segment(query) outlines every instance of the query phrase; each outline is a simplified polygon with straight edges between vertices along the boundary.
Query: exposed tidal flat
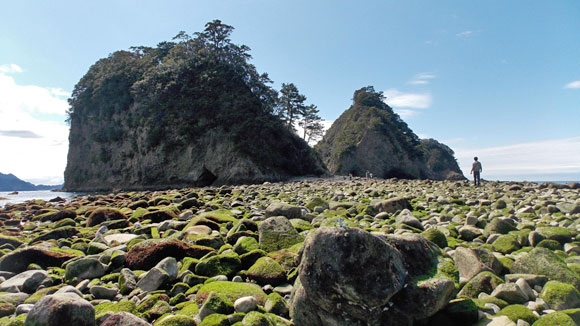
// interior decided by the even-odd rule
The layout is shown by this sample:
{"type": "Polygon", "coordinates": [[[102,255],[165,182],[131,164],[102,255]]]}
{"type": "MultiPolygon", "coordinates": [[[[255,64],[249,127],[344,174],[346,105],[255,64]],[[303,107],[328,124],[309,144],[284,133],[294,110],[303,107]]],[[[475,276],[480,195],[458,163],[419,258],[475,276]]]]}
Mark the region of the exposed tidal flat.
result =
{"type": "Polygon", "coordinates": [[[1,230],[0,243],[0,325],[334,325],[580,325],[580,183],[485,182],[479,188],[466,181],[368,180],[357,178],[350,180],[308,180],[284,183],[85,195],[56,201],[34,200],[0,207],[1,230]]]}

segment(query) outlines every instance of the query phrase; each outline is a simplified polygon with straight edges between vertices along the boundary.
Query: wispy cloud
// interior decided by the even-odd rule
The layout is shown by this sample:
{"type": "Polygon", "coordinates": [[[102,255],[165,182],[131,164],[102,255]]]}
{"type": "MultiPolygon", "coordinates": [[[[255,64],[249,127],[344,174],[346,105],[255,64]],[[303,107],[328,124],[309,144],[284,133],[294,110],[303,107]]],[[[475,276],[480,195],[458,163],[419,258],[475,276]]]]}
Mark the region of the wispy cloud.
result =
{"type": "Polygon", "coordinates": [[[12,64],[0,66],[0,144],[2,144],[2,158],[0,162],[0,172],[7,173],[13,173],[23,179],[46,184],[57,184],[63,182],[63,172],[66,165],[66,157],[68,149],[68,127],[64,122],[68,105],[66,98],[70,93],[58,88],[47,88],[34,85],[20,85],[8,74],[22,71],[18,65],[12,64]],[[53,120],[46,120],[45,116],[49,116],[53,120]]]}
{"type": "Polygon", "coordinates": [[[473,34],[473,31],[469,30],[467,30],[456,34],[456,36],[461,37],[463,38],[468,37],[473,34]]]}
{"type": "Polygon", "coordinates": [[[430,107],[432,103],[432,97],[430,92],[419,93],[403,92],[396,89],[389,89],[383,92],[383,93],[386,98],[385,102],[391,106],[395,108],[403,108],[422,109],[426,109],[430,107]]]}
{"type": "MultiPolygon", "coordinates": [[[[501,146],[476,149],[454,148],[460,166],[466,176],[468,176],[474,156],[478,156],[483,165],[483,172],[482,176],[489,180],[538,180],[558,175],[560,179],[572,175],[580,175],[580,137],[572,137],[574,138],[555,139],[501,146]]],[[[553,177],[553,181],[559,180],[553,177]]]]}
{"type": "Polygon", "coordinates": [[[436,78],[436,74],[428,72],[424,72],[416,75],[408,82],[409,84],[418,85],[424,85],[429,84],[432,79],[436,78]]]}
{"type": "Polygon", "coordinates": [[[564,88],[569,89],[580,89],[580,80],[575,80],[577,81],[573,81],[565,85],[564,88]]]}
{"type": "Polygon", "coordinates": [[[3,64],[5,65],[0,65],[0,73],[19,73],[23,71],[21,67],[15,64],[3,64]]]}
{"type": "Polygon", "coordinates": [[[26,130],[0,130],[0,136],[12,137],[21,138],[40,138],[42,137],[32,131],[26,130]]]}

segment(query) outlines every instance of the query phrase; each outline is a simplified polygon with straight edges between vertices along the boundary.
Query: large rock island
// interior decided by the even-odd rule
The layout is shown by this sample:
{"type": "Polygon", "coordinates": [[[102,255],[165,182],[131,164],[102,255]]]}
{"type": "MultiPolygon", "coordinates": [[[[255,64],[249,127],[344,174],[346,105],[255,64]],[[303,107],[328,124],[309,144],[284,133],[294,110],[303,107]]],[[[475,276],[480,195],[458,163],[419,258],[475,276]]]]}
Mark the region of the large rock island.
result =
{"type": "Polygon", "coordinates": [[[453,151],[448,147],[432,139],[421,140],[395,112],[385,103],[382,93],[376,92],[372,86],[368,86],[355,91],[353,99],[353,105],[335,121],[322,140],[316,147],[321,154],[330,172],[334,174],[364,176],[367,170],[381,178],[392,178],[449,180],[460,180],[465,179],[454,157],[453,151]]]}
{"type": "Polygon", "coordinates": [[[190,36],[182,32],[176,38],[179,42],[162,42],[156,48],[136,47],[128,51],[118,51],[94,64],[76,86],[71,97],[69,149],[64,188],[69,191],[88,191],[118,189],[137,189],[248,183],[284,180],[294,176],[323,174],[327,171],[316,153],[300,138],[287,128],[273,112],[276,95],[266,74],[259,74],[249,60],[248,47],[231,43],[228,37],[234,28],[217,21],[207,24],[204,32],[190,36]]]}

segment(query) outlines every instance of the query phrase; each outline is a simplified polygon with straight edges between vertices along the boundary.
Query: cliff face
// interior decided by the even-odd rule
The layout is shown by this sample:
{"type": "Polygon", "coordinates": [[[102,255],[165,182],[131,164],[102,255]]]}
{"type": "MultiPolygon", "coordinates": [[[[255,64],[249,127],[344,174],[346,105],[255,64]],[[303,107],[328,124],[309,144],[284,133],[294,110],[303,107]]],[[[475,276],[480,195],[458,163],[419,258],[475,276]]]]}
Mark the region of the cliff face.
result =
{"type": "Polygon", "coordinates": [[[335,121],[322,140],[316,146],[331,173],[345,175],[351,173],[356,176],[364,176],[367,169],[379,178],[399,178],[444,180],[449,179],[460,179],[464,178],[453,156],[453,152],[446,146],[433,140],[421,141],[390,107],[384,103],[382,95],[374,91],[373,87],[365,87],[355,92],[352,106],[335,121]]]}
{"type": "Polygon", "coordinates": [[[212,37],[207,30],[193,38],[185,38],[180,43],[164,42],[154,48],[141,48],[131,51],[120,51],[98,61],[76,85],[71,101],[69,149],[64,188],[69,191],[88,191],[118,189],[151,189],[171,187],[216,185],[285,180],[294,176],[324,174],[326,170],[319,157],[303,140],[288,130],[272,112],[273,90],[267,86],[267,76],[258,74],[253,66],[248,63],[247,48],[231,44],[228,38],[212,37]],[[220,40],[220,44],[211,43],[214,38],[220,40]]]}

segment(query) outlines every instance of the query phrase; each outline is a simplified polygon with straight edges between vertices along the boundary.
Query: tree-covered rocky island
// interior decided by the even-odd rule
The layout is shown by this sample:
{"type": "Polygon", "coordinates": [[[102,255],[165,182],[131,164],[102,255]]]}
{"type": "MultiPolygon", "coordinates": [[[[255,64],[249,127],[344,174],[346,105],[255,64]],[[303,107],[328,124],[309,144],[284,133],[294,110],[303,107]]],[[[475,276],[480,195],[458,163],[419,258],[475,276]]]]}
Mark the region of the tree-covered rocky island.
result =
{"type": "Polygon", "coordinates": [[[307,106],[294,84],[284,84],[281,97],[269,86],[271,82],[266,74],[260,74],[250,62],[249,47],[234,44],[228,39],[234,28],[217,20],[207,24],[204,31],[190,35],[180,32],[172,42],[162,42],[156,47],[134,47],[129,51],[118,51],[94,64],[76,85],[70,100],[70,127],[68,162],[65,172],[65,189],[73,191],[85,190],[132,189],[179,187],[189,185],[229,184],[284,180],[292,176],[321,175],[327,171],[317,155],[287,124],[297,118],[310,119],[305,129],[315,138],[318,118],[315,106],[307,106]]]}
{"type": "Polygon", "coordinates": [[[408,126],[385,102],[382,93],[375,91],[373,87],[369,86],[355,91],[352,106],[335,121],[322,140],[316,146],[329,170],[333,174],[364,176],[367,170],[381,178],[399,178],[445,180],[460,180],[465,179],[454,157],[453,151],[448,147],[432,139],[421,140],[408,126]]]}

